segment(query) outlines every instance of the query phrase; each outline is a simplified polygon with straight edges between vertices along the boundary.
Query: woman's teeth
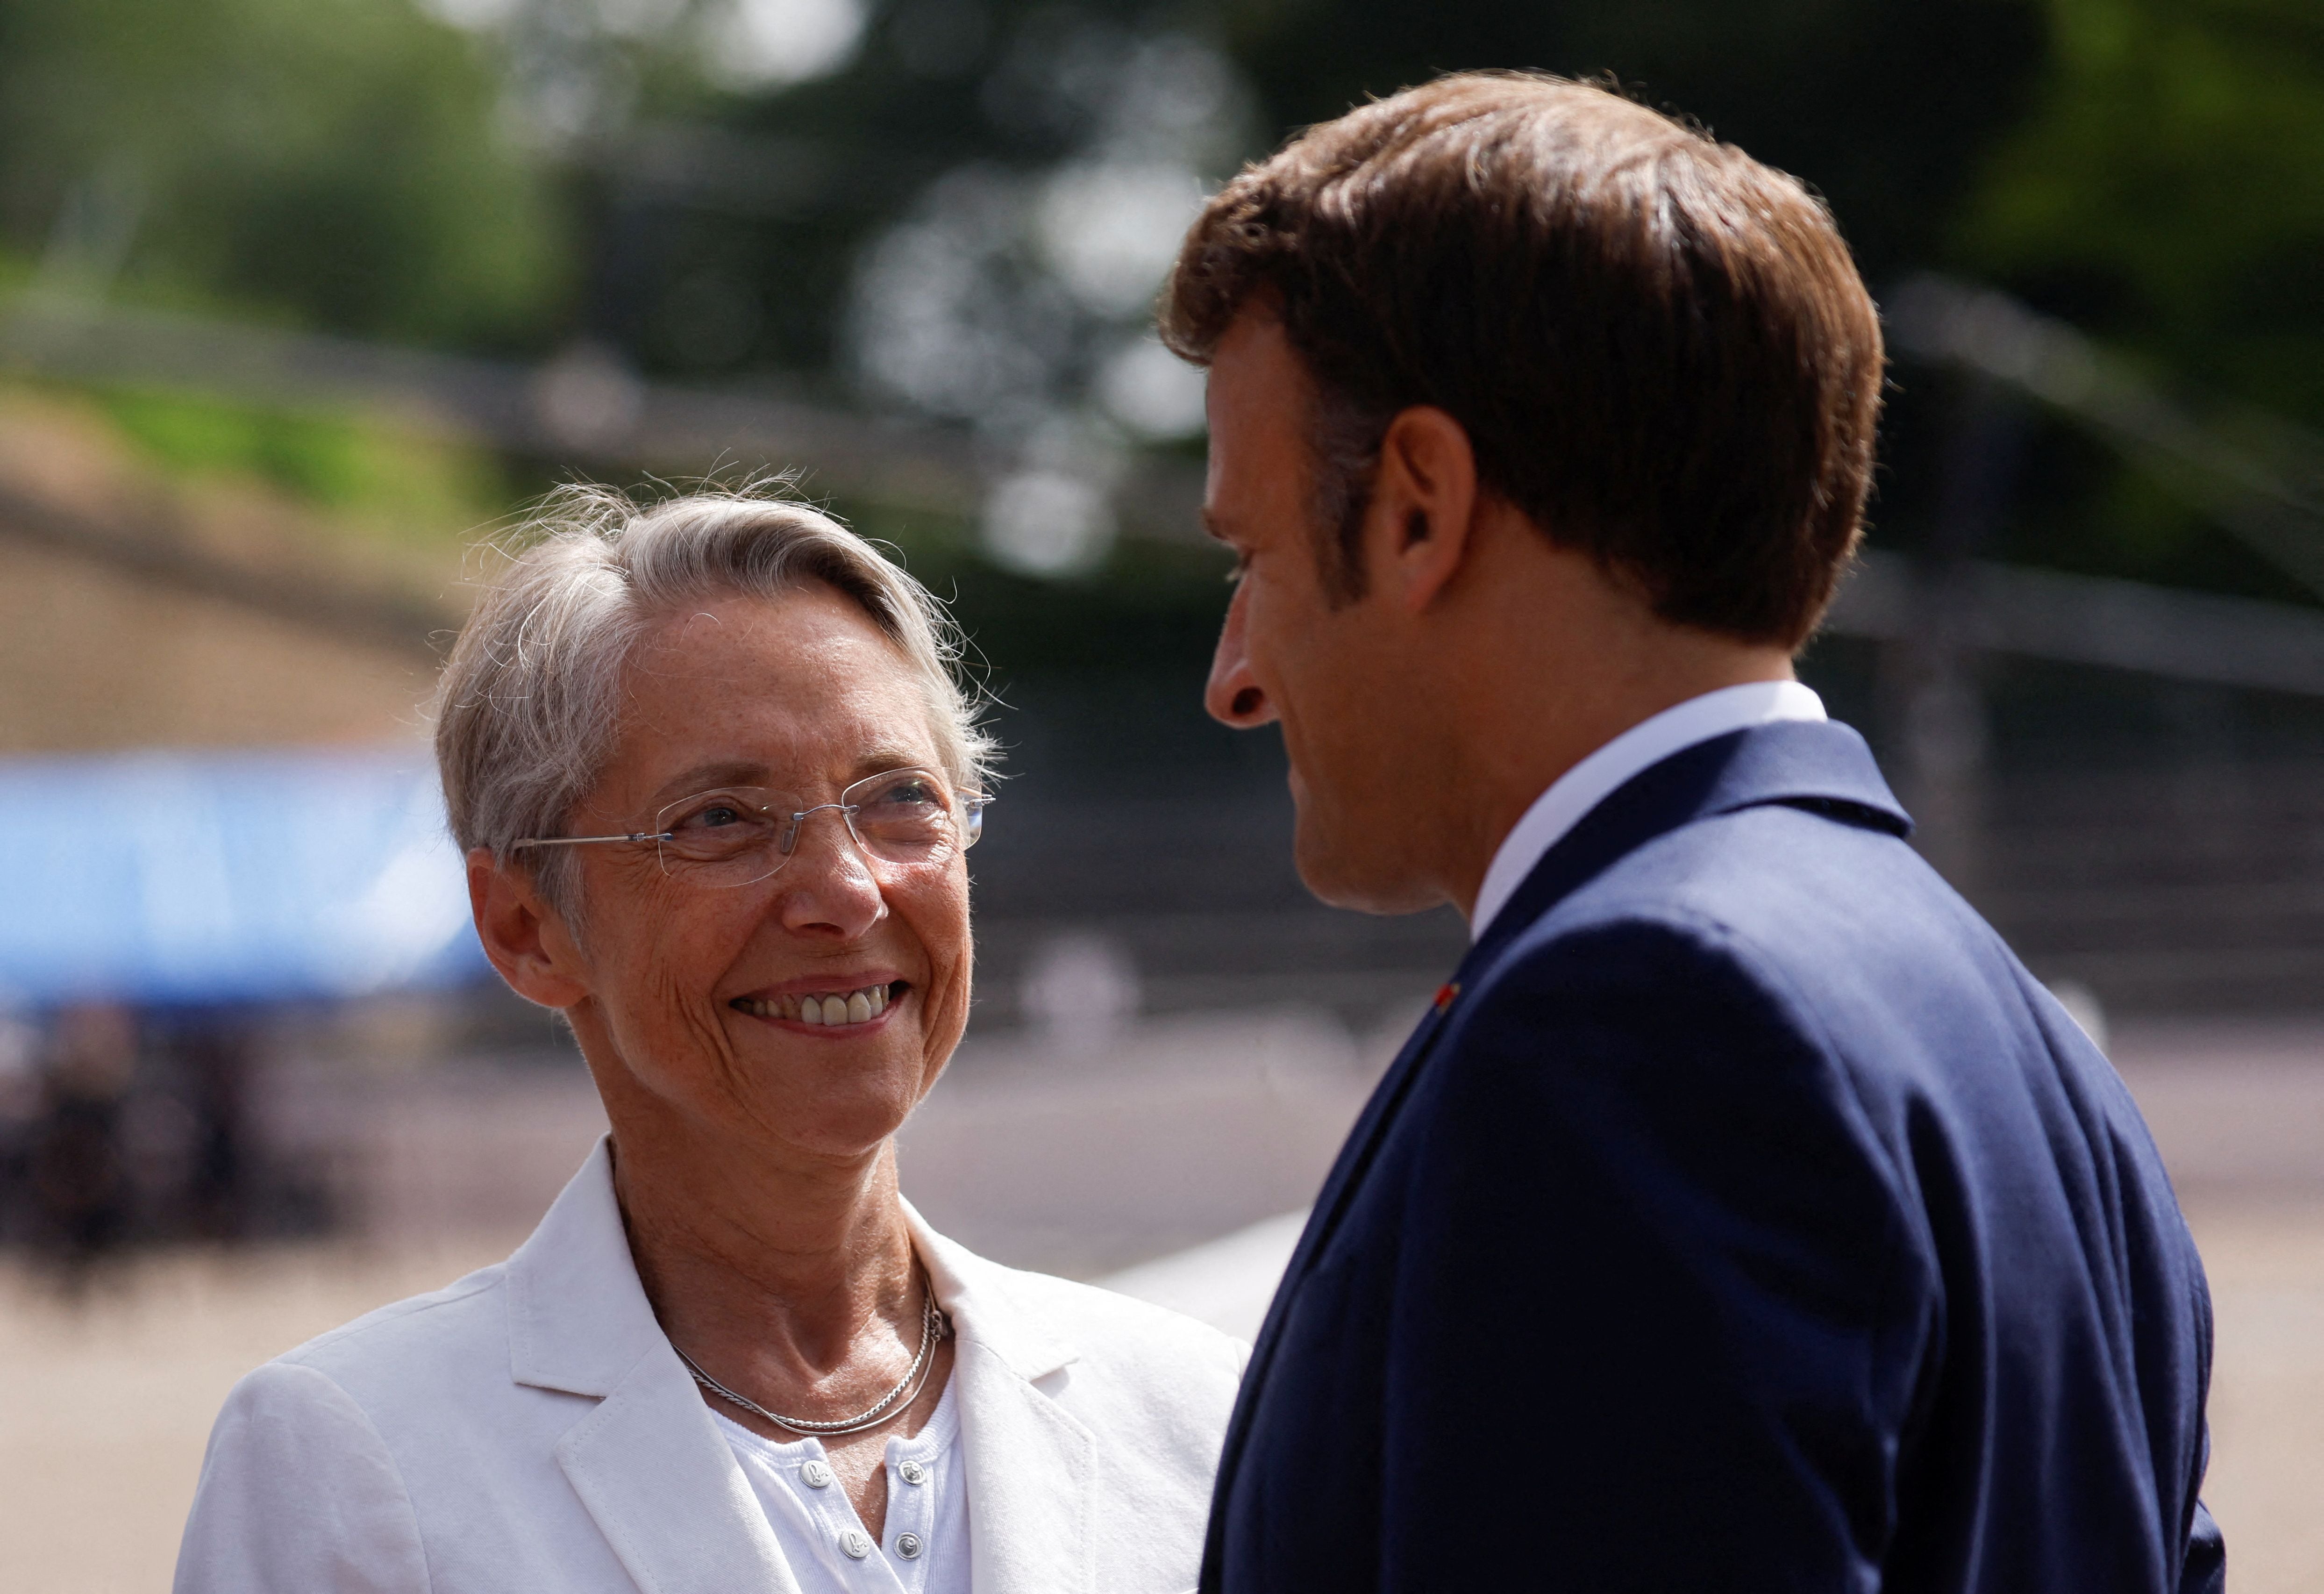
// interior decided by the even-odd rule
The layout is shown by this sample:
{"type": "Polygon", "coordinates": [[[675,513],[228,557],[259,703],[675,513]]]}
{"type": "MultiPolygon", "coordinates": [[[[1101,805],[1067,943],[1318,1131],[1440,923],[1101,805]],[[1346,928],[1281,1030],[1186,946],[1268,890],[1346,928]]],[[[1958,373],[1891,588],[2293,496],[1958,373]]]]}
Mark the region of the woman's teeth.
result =
{"type": "Polygon", "coordinates": [[[761,1018],[785,1019],[807,1024],[838,1026],[865,1023],[881,1015],[890,1003],[891,988],[885,983],[844,992],[797,994],[765,999],[738,998],[733,1005],[761,1018]]]}

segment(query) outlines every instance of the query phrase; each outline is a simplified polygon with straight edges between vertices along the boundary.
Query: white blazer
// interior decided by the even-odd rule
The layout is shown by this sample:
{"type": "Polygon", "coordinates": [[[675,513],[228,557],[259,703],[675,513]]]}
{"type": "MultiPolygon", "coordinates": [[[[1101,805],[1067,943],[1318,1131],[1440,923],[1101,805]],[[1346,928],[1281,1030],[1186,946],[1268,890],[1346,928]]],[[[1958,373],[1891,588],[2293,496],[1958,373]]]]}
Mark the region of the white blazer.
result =
{"type": "MultiPolygon", "coordinates": [[[[730,1448],[649,1307],[628,1247],[603,1140],[530,1238],[506,1262],[353,1322],[254,1370],[233,1389],[214,1428],[176,1571],[176,1594],[798,1594],[777,1541],[730,1448]]],[[[993,1265],[940,1238],[907,1208],[915,1242],[957,1332],[954,1371],[970,1513],[972,1583],[978,1594],[1178,1594],[1195,1586],[1216,1459],[1248,1347],[1204,1325],[1109,1291],[993,1265]]]]}

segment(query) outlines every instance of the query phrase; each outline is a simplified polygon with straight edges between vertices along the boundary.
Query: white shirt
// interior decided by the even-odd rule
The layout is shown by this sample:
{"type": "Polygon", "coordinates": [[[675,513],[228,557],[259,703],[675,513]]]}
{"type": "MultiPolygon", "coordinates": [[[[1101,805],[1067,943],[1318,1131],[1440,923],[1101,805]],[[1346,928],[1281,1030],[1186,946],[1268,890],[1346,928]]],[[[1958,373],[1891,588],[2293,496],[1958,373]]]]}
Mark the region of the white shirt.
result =
{"type": "Polygon", "coordinates": [[[1822,721],[1828,717],[1820,696],[1803,684],[1790,680],[1751,683],[1709,692],[1668,708],[1618,735],[1572,767],[1537,798],[1499,844],[1480,885],[1471,917],[1472,938],[1480,937],[1495,917],[1549,851],[1599,804],[1637,774],[1687,747],[1753,726],[1784,721],[1822,721]]]}
{"type": "Polygon", "coordinates": [[[948,1381],[935,1411],[918,1433],[888,1439],[885,1465],[888,1497],[884,1542],[873,1543],[831,1469],[821,1440],[809,1436],[786,1442],[760,1436],[719,1413],[715,1419],[766,1516],[802,1594],[971,1594],[970,1527],[954,1386],[948,1381]]]}

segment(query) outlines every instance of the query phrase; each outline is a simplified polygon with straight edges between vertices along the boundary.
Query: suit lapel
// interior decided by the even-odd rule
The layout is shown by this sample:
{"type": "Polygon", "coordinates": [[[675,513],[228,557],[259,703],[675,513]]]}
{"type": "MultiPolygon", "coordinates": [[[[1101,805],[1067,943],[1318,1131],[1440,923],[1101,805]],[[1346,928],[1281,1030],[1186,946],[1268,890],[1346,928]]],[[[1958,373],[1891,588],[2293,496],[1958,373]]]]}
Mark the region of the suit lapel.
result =
{"type": "Polygon", "coordinates": [[[516,1382],[597,1398],[598,1404],[558,1438],[555,1460],[624,1568],[643,1594],[799,1594],[761,1507],[696,1389],[659,1329],[639,1282],[614,1195],[609,1143],[603,1140],[509,1266],[511,1369],[516,1382]]]}
{"type": "MultiPolygon", "coordinates": [[[[1452,1001],[1441,1000],[1426,1013],[1372,1093],[1334,1163],[1269,1305],[1246,1369],[1223,1442],[1213,1493],[1214,1500],[1224,1498],[1240,1463],[1257,1399],[1271,1367],[1291,1303],[1319,1252],[1333,1232],[1378,1145],[1416,1076],[1434,1039],[1445,1026],[1452,1001]]],[[[1208,1525],[1202,1588],[1214,1587],[1213,1569],[1220,1565],[1223,1516],[1214,1506],[1208,1525]]]]}
{"type": "Polygon", "coordinates": [[[1282,1309],[1295,1281],[1303,1278],[1336,1229],[1345,1207],[1370,1165],[1374,1151],[1419,1072],[1434,1038],[1445,1026],[1457,995],[1439,1000],[1425,1013],[1372,1093],[1338,1155],[1311,1212],[1256,1343],[1247,1379],[1271,1353],[1282,1309]]]}
{"type": "Polygon", "coordinates": [[[1094,1476],[1096,1440],[1091,1431],[1024,1378],[994,1350],[964,1331],[957,1345],[954,1370],[962,1422],[961,1435],[970,1488],[972,1582],[978,1594],[1092,1594],[1094,1573],[1090,1492],[1094,1476]]]}
{"type": "Polygon", "coordinates": [[[601,1403],[561,1438],[555,1451],[560,1468],[642,1594],[799,1594],[794,1579],[760,1504],[690,1379],[666,1345],[659,1355],[650,1355],[601,1403]]]}
{"type": "Polygon", "coordinates": [[[1039,1387],[1077,1360],[1078,1352],[1013,1300],[1007,1272],[941,1238],[907,1203],[905,1209],[918,1250],[956,1332],[953,1383],[958,1408],[969,1493],[972,1583],[977,1594],[1102,1594],[1094,1588],[1096,1435],[1039,1387]]]}
{"type": "MultiPolygon", "coordinates": [[[[1286,1275],[1286,1295],[1335,1230],[1347,1201],[1370,1165],[1373,1151],[1404,1101],[1437,1036],[1452,1022],[1461,990],[1473,984],[1513,939],[1560,900],[1645,843],[1698,817],[1765,802],[1796,802],[1863,810],[1876,823],[1908,828],[1855,732],[1826,723],[1790,723],[1735,733],[1683,749],[1634,777],[1592,809],[1541,859],[1458,966],[1453,980],[1423,1019],[1376,1089],[1328,1177],[1286,1275]]],[[[1259,1350],[1268,1343],[1264,1327],[1259,1350]]]]}

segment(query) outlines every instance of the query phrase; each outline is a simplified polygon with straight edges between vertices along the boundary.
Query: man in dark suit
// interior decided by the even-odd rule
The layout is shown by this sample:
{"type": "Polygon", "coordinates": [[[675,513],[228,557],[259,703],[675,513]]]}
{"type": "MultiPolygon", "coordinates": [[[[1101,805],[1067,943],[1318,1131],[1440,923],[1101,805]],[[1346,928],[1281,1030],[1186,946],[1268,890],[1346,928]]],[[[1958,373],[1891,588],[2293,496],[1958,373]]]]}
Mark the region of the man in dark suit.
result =
{"type": "Polygon", "coordinates": [[[2222,1548],[2200,1500],[2211,1328],[2201,1267],[2148,1133],[2111,1067],[1999,939],[1905,844],[1909,824],[1856,733],[1830,721],[1791,668],[1858,540],[1884,364],[1877,315],[1829,216],[1796,181],[1609,92],[1534,77],[1446,78],[1312,130],[1222,189],[1191,232],[1164,302],[1165,338],[1211,371],[1210,524],[1240,565],[1208,694],[1220,719],[1282,727],[1304,878],[1325,899],[1382,913],[1456,903],[1476,943],[1377,1091],[1327,1182],[1258,1343],[1222,1457],[1203,1577],[1207,1590],[1901,1590],[2131,1594],[2219,1587],[2222,1548]]]}

